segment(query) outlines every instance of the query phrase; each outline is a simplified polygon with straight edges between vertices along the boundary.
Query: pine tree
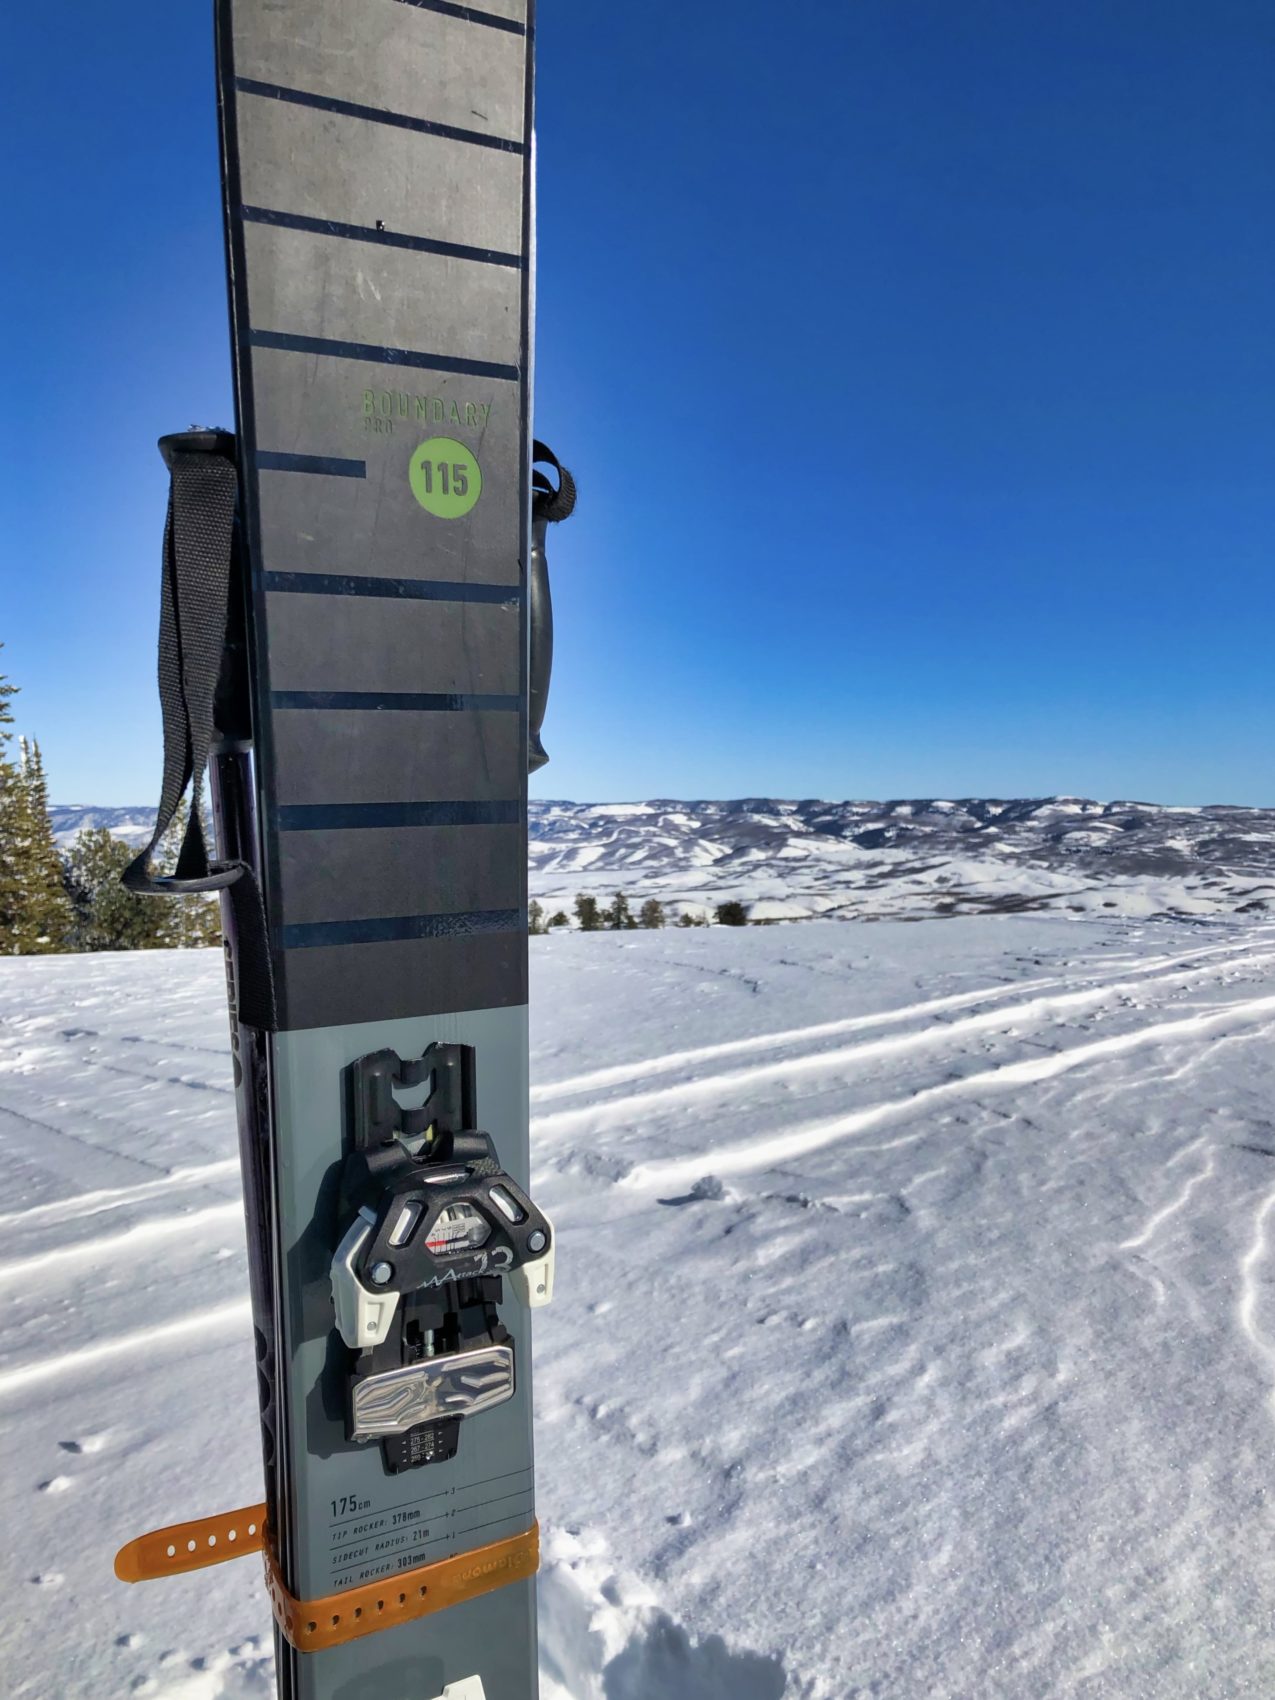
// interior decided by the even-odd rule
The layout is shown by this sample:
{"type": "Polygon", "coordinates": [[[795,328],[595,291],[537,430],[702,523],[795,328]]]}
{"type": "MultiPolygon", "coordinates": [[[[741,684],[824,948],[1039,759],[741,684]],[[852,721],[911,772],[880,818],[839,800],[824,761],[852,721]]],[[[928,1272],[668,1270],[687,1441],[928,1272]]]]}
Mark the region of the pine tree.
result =
{"type": "Polygon", "coordinates": [[[584,931],[600,930],[604,922],[596,898],[580,893],[576,898],[574,906],[580,929],[584,931]]]}
{"type": "Polygon", "coordinates": [[[616,892],[612,903],[605,916],[607,926],[614,930],[622,930],[631,927],[635,924],[632,920],[628,898],[623,892],[616,892]]]}
{"type": "Polygon", "coordinates": [[[544,920],[544,912],[543,907],[538,900],[532,899],[528,906],[528,932],[533,935],[539,935],[545,933],[547,929],[544,920]]]}
{"type": "Polygon", "coordinates": [[[102,827],[80,832],[67,858],[66,884],[74,915],[72,938],[74,948],[87,951],[163,948],[171,943],[166,901],[138,896],[122,887],[121,875],[136,854],[135,849],[102,827]]]}
{"type": "Polygon", "coordinates": [[[717,923],[721,925],[734,926],[743,926],[747,924],[747,911],[742,902],[732,900],[717,905],[715,913],[717,923]]]}
{"type": "Polygon", "coordinates": [[[19,864],[18,841],[21,827],[22,793],[19,770],[8,755],[13,719],[9,701],[20,689],[0,674],[0,954],[15,953],[20,909],[22,882],[19,864]]]}
{"type": "Polygon", "coordinates": [[[654,929],[663,928],[665,924],[665,913],[661,902],[652,898],[643,902],[640,912],[640,924],[643,928],[654,929]]]}
{"type": "MultiPolygon", "coordinates": [[[[220,905],[216,894],[196,894],[175,898],[141,897],[123,888],[120,877],[136,855],[136,849],[101,827],[79,833],[66,860],[65,886],[73,912],[72,947],[83,951],[216,947],[221,941],[220,905]]],[[[157,847],[153,865],[158,873],[173,873],[190,812],[184,801],[157,847]]]]}
{"type": "MultiPolygon", "coordinates": [[[[185,896],[161,899],[143,899],[161,911],[157,924],[158,942],[170,948],[197,948],[220,945],[221,939],[220,901],[215,894],[193,894],[185,896]]],[[[175,870],[182,842],[186,833],[190,810],[189,804],[182,799],[157,849],[156,859],[157,871],[170,874],[175,870]]],[[[197,805],[206,843],[211,841],[201,792],[197,805]]]]}
{"type": "Polygon", "coordinates": [[[565,927],[569,925],[569,918],[565,911],[559,910],[550,917],[546,925],[550,929],[561,926],[565,927]]]}
{"type": "Polygon", "coordinates": [[[15,948],[25,954],[40,954],[64,951],[68,947],[73,918],[64,886],[62,863],[56,847],[48,807],[47,784],[39,743],[20,739],[21,835],[18,842],[22,887],[18,924],[15,930],[15,948]]]}
{"type": "MultiPolygon", "coordinates": [[[[12,724],[12,716],[9,706],[9,699],[18,693],[20,688],[9,681],[4,674],[0,674],[0,728],[12,724]]],[[[7,745],[11,734],[0,730],[0,747],[7,745]]],[[[0,651],[5,646],[0,642],[0,651]]]]}

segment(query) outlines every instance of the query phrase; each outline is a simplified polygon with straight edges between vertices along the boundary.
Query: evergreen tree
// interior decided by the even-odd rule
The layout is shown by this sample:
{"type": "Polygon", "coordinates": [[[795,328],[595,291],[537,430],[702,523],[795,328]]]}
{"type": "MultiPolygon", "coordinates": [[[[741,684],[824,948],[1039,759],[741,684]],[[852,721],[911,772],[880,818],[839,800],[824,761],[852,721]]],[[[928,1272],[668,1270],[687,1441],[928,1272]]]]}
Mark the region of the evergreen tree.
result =
{"type": "Polygon", "coordinates": [[[545,933],[547,929],[544,920],[544,910],[538,900],[532,899],[528,906],[528,929],[530,934],[537,935],[545,933]]]}
{"type": "Polygon", "coordinates": [[[584,931],[600,930],[604,922],[596,898],[580,893],[576,898],[574,906],[580,929],[584,931]]]}
{"type": "Polygon", "coordinates": [[[561,926],[565,927],[569,925],[569,918],[565,911],[559,910],[549,918],[547,925],[550,929],[561,926]]]}
{"type": "Polygon", "coordinates": [[[170,944],[165,900],[138,896],[122,887],[121,875],[137,852],[103,827],[80,832],[67,858],[66,884],[74,914],[72,941],[76,949],[90,951],[160,948],[170,944]]]}
{"type": "Polygon", "coordinates": [[[640,912],[640,925],[647,929],[663,928],[665,924],[665,913],[661,902],[652,898],[643,902],[640,912]]]}
{"type": "Polygon", "coordinates": [[[172,945],[178,948],[201,948],[220,947],[223,940],[220,898],[215,894],[194,894],[168,900],[172,918],[169,923],[169,935],[172,945]]]}
{"type": "Polygon", "coordinates": [[[10,701],[19,688],[0,675],[0,954],[41,954],[66,949],[71,916],[63,888],[62,873],[48,812],[47,787],[39,746],[20,738],[18,762],[10,756],[12,716],[10,701]]]}
{"type": "MultiPolygon", "coordinates": [[[[214,894],[191,894],[183,897],[142,900],[159,911],[156,927],[158,944],[170,948],[199,948],[219,945],[222,937],[219,898],[214,894]]],[[[179,804],[173,819],[157,847],[157,870],[170,875],[175,871],[182,841],[186,833],[190,810],[189,804],[183,799],[179,804]]],[[[201,792],[197,805],[206,844],[211,842],[203,800],[201,792]]]]}
{"type": "MultiPolygon", "coordinates": [[[[9,681],[4,674],[0,674],[0,728],[12,724],[12,716],[9,706],[9,699],[18,693],[20,688],[9,681]]],[[[11,734],[0,729],[0,747],[7,745],[11,734]]],[[[0,642],[0,651],[5,646],[0,642]]]]}
{"type": "Polygon", "coordinates": [[[738,901],[733,900],[717,905],[715,913],[717,923],[721,925],[734,926],[743,926],[747,924],[747,911],[744,905],[738,901]]]}
{"type": "Polygon", "coordinates": [[[621,930],[635,926],[627,897],[623,892],[616,892],[612,903],[605,916],[607,926],[614,930],[621,930]]]}
{"type": "Polygon", "coordinates": [[[54,839],[48,808],[47,785],[39,744],[22,738],[19,777],[19,825],[16,846],[21,878],[21,899],[13,935],[13,948],[24,954],[43,954],[66,950],[72,925],[72,911],[64,889],[63,870],[54,839]]]}
{"type": "Polygon", "coordinates": [[[22,790],[19,770],[8,755],[13,719],[9,701],[19,689],[0,674],[0,954],[11,954],[18,948],[15,942],[19,925],[22,883],[18,851],[22,806],[22,790]]]}
{"type": "Polygon", "coordinates": [[[693,927],[703,924],[690,911],[683,911],[679,917],[677,923],[678,927],[687,928],[693,927]]]}

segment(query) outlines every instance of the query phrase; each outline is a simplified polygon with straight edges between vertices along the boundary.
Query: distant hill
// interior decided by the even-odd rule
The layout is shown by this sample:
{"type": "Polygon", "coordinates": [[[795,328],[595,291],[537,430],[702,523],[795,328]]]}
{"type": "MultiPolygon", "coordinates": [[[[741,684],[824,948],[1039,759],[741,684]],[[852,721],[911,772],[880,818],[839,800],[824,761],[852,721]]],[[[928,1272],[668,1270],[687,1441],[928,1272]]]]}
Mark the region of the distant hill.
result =
{"type": "MultiPolygon", "coordinates": [[[[763,798],[615,803],[531,802],[529,814],[531,892],[544,903],[567,908],[578,891],[605,897],[620,887],[635,897],[659,896],[671,913],[702,913],[731,898],[748,904],[753,920],[818,916],[854,919],[1033,910],[1203,917],[1275,911],[1275,810],[1224,806],[1170,807],[1143,802],[1053,797],[1030,799],[923,799],[837,802],[763,798]]],[[[153,809],[64,805],[51,809],[56,837],[65,848],[86,827],[102,826],[138,845],[149,836],[153,809]]]]}
{"type": "Polygon", "coordinates": [[[1191,808],[1054,797],[1031,799],[911,799],[886,802],[752,799],[598,804],[542,801],[531,806],[531,890],[544,903],[565,906],[578,890],[604,896],[615,889],[663,899],[673,912],[703,910],[731,898],[747,903],[753,920],[826,916],[858,919],[1033,910],[1203,917],[1275,910],[1275,810],[1218,806],[1191,808]]]}
{"type": "Polygon", "coordinates": [[[56,842],[65,850],[82,831],[104,826],[118,837],[140,846],[149,839],[156,814],[153,806],[119,807],[106,807],[91,805],[52,805],[49,810],[56,842]]]}

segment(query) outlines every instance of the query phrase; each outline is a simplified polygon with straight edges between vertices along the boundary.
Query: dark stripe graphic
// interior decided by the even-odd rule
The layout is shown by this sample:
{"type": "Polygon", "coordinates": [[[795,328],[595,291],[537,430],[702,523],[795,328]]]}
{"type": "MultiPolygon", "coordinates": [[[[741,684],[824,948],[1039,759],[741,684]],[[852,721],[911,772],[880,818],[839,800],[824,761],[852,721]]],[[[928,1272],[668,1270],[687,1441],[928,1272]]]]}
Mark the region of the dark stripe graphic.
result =
{"type": "Polygon", "coordinates": [[[523,256],[425,237],[410,235],[383,229],[346,224],[340,222],[245,205],[238,210],[244,221],[342,239],[360,241],[518,269],[524,266],[523,256]]]}
{"type": "Polygon", "coordinates": [[[290,805],[280,807],[277,813],[278,829],[283,832],[435,826],[459,827],[520,824],[523,806],[516,800],[498,801],[442,801],[387,803],[290,805]]]}
{"type": "Polygon", "coordinates": [[[515,154],[526,154],[524,143],[407,115],[361,105],[330,97],[237,76],[234,87],[243,93],[279,100],[370,122],[400,128],[515,154]]]}
{"type": "Polygon", "coordinates": [[[444,938],[480,934],[525,931],[526,921],[521,909],[464,912],[452,915],[434,915],[375,918],[358,921],[299,923],[279,928],[280,945],[287,950],[432,938],[444,938]]]}
{"type": "Polygon", "coordinates": [[[521,698],[515,695],[460,693],[328,692],[276,691],[271,694],[272,707],[277,710],[349,710],[427,712],[476,712],[483,711],[516,712],[521,708],[521,698]]]}
{"type": "Polygon", "coordinates": [[[482,25],[524,36],[527,32],[523,24],[466,5],[455,3],[451,0],[401,0],[401,2],[417,8],[459,18],[467,22],[482,25]]]}
{"type": "Polygon", "coordinates": [[[408,580],[335,574],[288,571],[266,571],[261,578],[266,591],[342,596],[394,598],[446,602],[518,606],[522,600],[519,588],[445,581],[408,580]]]}
{"type": "Polygon", "coordinates": [[[258,450],[255,457],[258,471],[276,471],[358,478],[366,478],[366,461],[258,450]]]}
{"type": "Polygon", "coordinates": [[[339,340],[260,330],[249,330],[247,341],[253,346],[291,352],[309,353],[322,356],[422,368],[444,372],[517,381],[520,375],[518,366],[473,360],[419,351],[383,347],[339,340]]]}

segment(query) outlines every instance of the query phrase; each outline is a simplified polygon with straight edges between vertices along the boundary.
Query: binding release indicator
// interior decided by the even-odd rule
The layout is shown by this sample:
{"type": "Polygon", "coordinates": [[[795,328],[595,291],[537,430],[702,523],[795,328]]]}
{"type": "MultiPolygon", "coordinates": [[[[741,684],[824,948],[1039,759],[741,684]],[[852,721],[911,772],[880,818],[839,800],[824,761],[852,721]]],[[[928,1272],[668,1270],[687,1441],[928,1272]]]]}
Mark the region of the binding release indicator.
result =
{"type": "Polygon", "coordinates": [[[444,519],[456,519],[470,513],[482,491],[482,474],[477,461],[471,450],[459,441],[446,437],[433,437],[420,444],[412,455],[409,470],[411,488],[419,504],[434,516],[444,519]]]}

